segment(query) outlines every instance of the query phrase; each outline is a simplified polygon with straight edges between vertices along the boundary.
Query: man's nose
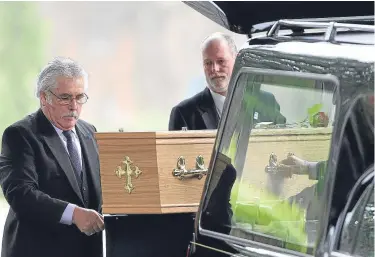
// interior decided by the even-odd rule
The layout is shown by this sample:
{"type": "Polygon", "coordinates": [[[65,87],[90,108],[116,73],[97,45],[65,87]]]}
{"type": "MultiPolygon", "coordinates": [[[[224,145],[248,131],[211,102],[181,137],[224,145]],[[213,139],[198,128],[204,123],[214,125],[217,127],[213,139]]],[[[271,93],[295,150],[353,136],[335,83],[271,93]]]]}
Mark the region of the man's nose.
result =
{"type": "Polygon", "coordinates": [[[69,106],[70,109],[72,110],[76,110],[78,105],[77,101],[74,97],[73,99],[71,99],[69,106]]]}
{"type": "Polygon", "coordinates": [[[220,68],[218,64],[214,62],[213,62],[211,67],[211,71],[214,72],[220,71],[219,70],[220,68]]]}

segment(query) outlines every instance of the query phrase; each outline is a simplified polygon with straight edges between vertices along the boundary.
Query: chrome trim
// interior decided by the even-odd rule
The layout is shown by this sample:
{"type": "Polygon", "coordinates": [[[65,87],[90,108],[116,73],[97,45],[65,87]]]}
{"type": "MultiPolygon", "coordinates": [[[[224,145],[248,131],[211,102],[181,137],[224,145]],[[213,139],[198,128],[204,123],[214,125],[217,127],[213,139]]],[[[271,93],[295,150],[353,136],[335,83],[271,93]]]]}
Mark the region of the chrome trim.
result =
{"type": "Polygon", "coordinates": [[[272,26],[270,30],[268,31],[267,35],[268,37],[272,37],[274,35],[278,34],[278,33],[280,26],[279,21],[277,22],[275,22],[272,26]]]}
{"type": "Polygon", "coordinates": [[[334,251],[332,252],[331,252],[330,256],[333,257],[352,257],[354,256],[350,255],[334,251]]]}
{"type": "Polygon", "coordinates": [[[329,26],[328,27],[326,32],[325,33],[325,41],[333,41],[334,39],[334,37],[336,33],[335,24],[334,22],[330,22],[329,26]]]}
{"type": "Polygon", "coordinates": [[[199,234],[220,240],[224,240],[225,242],[233,244],[233,247],[238,247],[239,243],[244,249],[251,254],[255,254],[256,256],[263,257],[311,257],[311,255],[287,249],[274,246],[267,244],[245,239],[219,233],[203,229],[201,229],[199,234]]]}
{"type": "MultiPolygon", "coordinates": [[[[312,22],[298,21],[284,20],[280,20],[278,23],[279,25],[292,26],[300,27],[305,28],[325,28],[330,26],[332,22],[312,22]]],[[[375,26],[372,25],[354,24],[341,23],[333,22],[335,28],[343,28],[354,29],[366,32],[374,32],[375,30],[375,26]]]]}
{"type": "Polygon", "coordinates": [[[191,244],[194,244],[192,245],[201,247],[214,251],[219,252],[225,254],[229,256],[233,256],[233,254],[231,253],[217,248],[211,247],[207,245],[202,244],[195,242],[191,242],[191,244]]]}
{"type": "Polygon", "coordinates": [[[324,22],[337,22],[344,21],[342,22],[356,21],[358,22],[363,21],[367,21],[374,20],[374,16],[372,15],[369,15],[365,16],[356,16],[338,17],[333,17],[315,18],[311,18],[293,19],[289,19],[287,20],[296,21],[310,21],[317,22],[315,21],[324,22]]]}
{"type": "MultiPolygon", "coordinates": [[[[274,24],[267,34],[267,36],[272,37],[277,37],[281,26],[297,27],[313,29],[314,28],[326,28],[325,36],[325,40],[330,42],[334,41],[337,29],[341,28],[342,29],[348,29],[357,31],[368,32],[375,32],[375,26],[373,25],[354,24],[346,23],[340,23],[335,21],[327,22],[320,22],[316,20],[314,21],[307,21],[299,20],[301,21],[293,20],[280,20],[274,24]]],[[[359,20],[359,16],[357,20],[353,18],[353,21],[359,20]]],[[[362,19],[363,21],[363,16],[362,19]]]]}

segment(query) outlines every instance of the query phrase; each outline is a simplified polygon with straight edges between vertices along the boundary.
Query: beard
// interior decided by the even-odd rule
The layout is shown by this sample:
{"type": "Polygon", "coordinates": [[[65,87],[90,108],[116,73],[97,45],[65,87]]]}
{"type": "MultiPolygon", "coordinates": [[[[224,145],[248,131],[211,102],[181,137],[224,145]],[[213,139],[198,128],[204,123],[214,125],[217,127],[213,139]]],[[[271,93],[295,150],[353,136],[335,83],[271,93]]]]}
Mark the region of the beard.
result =
{"type": "Polygon", "coordinates": [[[216,93],[223,93],[227,91],[229,82],[227,77],[226,77],[222,80],[206,78],[206,82],[207,82],[209,88],[216,93]]]}

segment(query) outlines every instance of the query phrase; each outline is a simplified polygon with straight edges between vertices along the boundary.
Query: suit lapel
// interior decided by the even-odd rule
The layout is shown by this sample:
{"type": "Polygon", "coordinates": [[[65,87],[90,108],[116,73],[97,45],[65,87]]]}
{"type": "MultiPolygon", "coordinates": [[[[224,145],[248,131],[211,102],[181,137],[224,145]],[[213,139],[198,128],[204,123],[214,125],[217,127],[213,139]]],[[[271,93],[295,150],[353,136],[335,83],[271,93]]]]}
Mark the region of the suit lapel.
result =
{"type": "Polygon", "coordinates": [[[37,114],[38,123],[40,124],[40,128],[42,133],[42,138],[53,154],[59,164],[61,168],[64,172],[74,191],[79,198],[83,204],[83,200],[81,192],[76,178],[74,172],[71,162],[61,140],[52,125],[44,115],[40,109],[37,114]]]}
{"type": "Polygon", "coordinates": [[[207,129],[217,129],[218,125],[219,118],[216,109],[212,96],[208,88],[206,87],[202,94],[200,103],[198,107],[201,111],[201,115],[207,129]]]}
{"type": "Polygon", "coordinates": [[[91,178],[94,188],[96,196],[96,199],[101,199],[100,181],[99,170],[97,159],[98,155],[97,147],[95,145],[92,137],[82,125],[78,121],[76,125],[76,130],[79,138],[82,150],[82,157],[86,164],[86,172],[90,174],[86,177],[91,178]]]}

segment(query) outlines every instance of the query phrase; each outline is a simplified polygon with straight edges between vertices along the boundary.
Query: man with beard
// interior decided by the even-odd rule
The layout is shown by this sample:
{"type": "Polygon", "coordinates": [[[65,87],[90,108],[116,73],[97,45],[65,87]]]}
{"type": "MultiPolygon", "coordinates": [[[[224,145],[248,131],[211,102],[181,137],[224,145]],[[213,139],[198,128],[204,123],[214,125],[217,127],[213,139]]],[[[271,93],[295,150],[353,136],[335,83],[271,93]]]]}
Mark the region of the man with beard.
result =
{"type": "Polygon", "coordinates": [[[184,127],[189,130],[193,130],[216,129],[221,115],[229,83],[237,53],[237,49],[234,41],[230,36],[220,33],[214,33],[205,39],[201,46],[202,53],[203,65],[207,86],[203,91],[190,98],[183,101],[173,108],[170,115],[169,126],[169,130],[180,130],[184,127]]]}
{"type": "Polygon", "coordinates": [[[2,149],[0,161],[1,185],[5,197],[10,206],[9,212],[5,223],[1,257],[66,257],[81,257],[85,256],[96,257],[102,256],[102,236],[101,232],[104,228],[104,221],[101,212],[101,193],[98,151],[96,142],[94,137],[95,127],[79,118],[83,104],[89,99],[85,92],[88,86],[87,73],[73,60],[66,58],[56,58],[45,67],[39,75],[37,83],[37,95],[40,100],[40,107],[36,112],[9,126],[4,132],[2,140],[2,149]]]}
{"type": "MultiPolygon", "coordinates": [[[[205,39],[202,44],[202,54],[203,66],[207,84],[207,87],[201,92],[192,97],[181,102],[172,109],[169,122],[169,130],[181,130],[184,128],[188,130],[194,130],[217,129],[222,113],[224,104],[227,94],[229,84],[237,54],[237,48],[233,39],[228,35],[221,33],[214,33],[205,39]]],[[[260,98],[264,107],[271,110],[271,116],[279,117],[281,116],[282,123],[285,123],[285,118],[279,114],[280,107],[271,93],[261,91],[260,98]]],[[[276,120],[268,114],[264,115],[256,113],[257,122],[276,120]]]]}

